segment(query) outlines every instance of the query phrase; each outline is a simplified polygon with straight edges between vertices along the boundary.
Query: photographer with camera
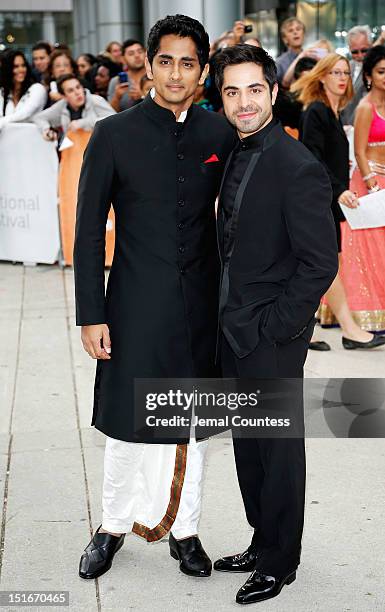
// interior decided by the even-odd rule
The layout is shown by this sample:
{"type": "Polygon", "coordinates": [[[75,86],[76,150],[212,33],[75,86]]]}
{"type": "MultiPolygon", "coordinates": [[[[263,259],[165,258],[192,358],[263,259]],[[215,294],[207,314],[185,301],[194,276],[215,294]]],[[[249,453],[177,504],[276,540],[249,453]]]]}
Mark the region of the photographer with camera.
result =
{"type": "Polygon", "coordinates": [[[230,46],[242,43],[251,44],[255,46],[261,46],[259,41],[256,37],[245,39],[245,36],[251,33],[253,29],[252,25],[243,23],[243,21],[239,20],[234,22],[233,29],[223,32],[218,39],[213,42],[211,48],[211,57],[216,52],[230,46]]]}

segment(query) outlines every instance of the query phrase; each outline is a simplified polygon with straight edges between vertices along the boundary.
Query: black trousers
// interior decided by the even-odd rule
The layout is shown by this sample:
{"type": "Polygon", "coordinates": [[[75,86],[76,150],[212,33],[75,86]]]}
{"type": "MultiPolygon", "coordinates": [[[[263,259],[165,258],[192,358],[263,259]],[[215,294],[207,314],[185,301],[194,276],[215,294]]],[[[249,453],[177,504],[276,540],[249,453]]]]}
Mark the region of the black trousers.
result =
{"type": "MultiPolygon", "coordinates": [[[[257,564],[257,568],[276,575],[296,568],[300,562],[301,543],[304,515],[305,485],[305,474],[306,470],[304,438],[242,438],[238,432],[233,431],[233,443],[238,479],[248,522],[256,530],[253,539],[262,552],[257,564]]],[[[303,368],[308,348],[308,341],[301,337],[285,345],[270,345],[263,338],[255,350],[245,358],[239,359],[234,353],[223,335],[221,345],[222,375],[227,378],[303,378],[303,368]]],[[[299,410],[303,416],[302,402],[299,410]]]]}

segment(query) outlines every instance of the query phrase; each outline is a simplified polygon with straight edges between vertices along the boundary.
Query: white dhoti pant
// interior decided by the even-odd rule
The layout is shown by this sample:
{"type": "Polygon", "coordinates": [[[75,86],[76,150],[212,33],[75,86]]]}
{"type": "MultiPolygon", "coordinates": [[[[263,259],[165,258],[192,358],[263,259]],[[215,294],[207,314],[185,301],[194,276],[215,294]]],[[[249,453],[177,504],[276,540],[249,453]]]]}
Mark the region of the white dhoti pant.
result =
{"type": "Polygon", "coordinates": [[[177,540],[197,534],[201,508],[201,493],[205,455],[209,441],[196,442],[193,438],[188,445],[171,445],[131,443],[107,437],[106,441],[104,461],[104,475],[102,505],[103,511],[102,528],[110,532],[127,533],[132,531],[150,541],[159,540],[171,530],[177,540]]]}

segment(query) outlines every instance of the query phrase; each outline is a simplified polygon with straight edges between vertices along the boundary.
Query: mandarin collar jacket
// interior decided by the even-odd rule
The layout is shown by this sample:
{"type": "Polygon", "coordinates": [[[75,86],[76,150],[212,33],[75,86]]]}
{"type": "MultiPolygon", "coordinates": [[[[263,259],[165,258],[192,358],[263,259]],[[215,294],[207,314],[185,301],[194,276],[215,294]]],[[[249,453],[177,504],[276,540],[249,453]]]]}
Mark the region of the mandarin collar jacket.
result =
{"type": "MultiPolygon", "coordinates": [[[[142,441],[135,435],[135,378],[181,378],[216,376],[215,351],[218,311],[218,290],[220,266],[216,239],[215,204],[225,162],[235,143],[234,133],[224,117],[195,106],[190,107],[184,122],[176,122],[174,113],[156,104],[148,95],[142,103],[97,123],[85,153],[79,185],[74,260],[77,325],[85,325],[105,323],[109,326],[112,346],[111,361],[98,361],[95,384],[95,397],[92,424],[108,436],[127,441],[142,441]],[[104,251],[106,219],[112,203],[115,215],[115,250],[105,295],[104,284],[104,251]]],[[[160,442],[176,442],[163,438],[160,442]]]]}

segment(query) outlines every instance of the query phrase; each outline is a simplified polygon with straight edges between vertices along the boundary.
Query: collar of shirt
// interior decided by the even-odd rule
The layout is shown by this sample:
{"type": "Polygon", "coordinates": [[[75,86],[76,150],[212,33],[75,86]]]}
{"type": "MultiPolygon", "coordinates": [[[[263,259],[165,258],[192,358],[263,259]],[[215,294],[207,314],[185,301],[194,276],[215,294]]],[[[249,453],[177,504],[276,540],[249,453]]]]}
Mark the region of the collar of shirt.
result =
{"type": "Polygon", "coordinates": [[[248,150],[252,149],[255,150],[262,149],[264,140],[269,132],[278,124],[278,120],[273,117],[271,121],[265,126],[260,130],[255,133],[240,140],[239,147],[240,150],[248,150]]]}
{"type": "Polygon", "coordinates": [[[176,121],[175,115],[172,111],[161,106],[154,101],[155,92],[155,88],[151,88],[149,95],[146,96],[141,104],[143,109],[155,118],[159,120],[163,123],[170,123],[174,125],[177,123],[184,123],[190,118],[193,111],[193,104],[186,110],[182,112],[176,121]]]}

